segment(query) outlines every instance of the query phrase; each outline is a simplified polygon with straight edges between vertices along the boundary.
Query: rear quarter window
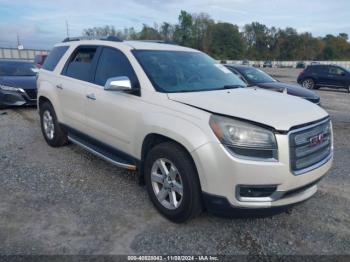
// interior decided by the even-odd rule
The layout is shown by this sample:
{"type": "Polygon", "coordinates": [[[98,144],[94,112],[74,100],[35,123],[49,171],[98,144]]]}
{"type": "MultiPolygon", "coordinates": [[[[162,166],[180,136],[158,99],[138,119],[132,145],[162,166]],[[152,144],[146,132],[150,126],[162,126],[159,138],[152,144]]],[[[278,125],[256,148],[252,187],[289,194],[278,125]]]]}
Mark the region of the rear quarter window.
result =
{"type": "Polygon", "coordinates": [[[46,58],[42,68],[49,71],[53,71],[62,57],[65,53],[68,50],[69,46],[57,46],[59,47],[54,47],[49,54],[47,58],[46,58]]]}

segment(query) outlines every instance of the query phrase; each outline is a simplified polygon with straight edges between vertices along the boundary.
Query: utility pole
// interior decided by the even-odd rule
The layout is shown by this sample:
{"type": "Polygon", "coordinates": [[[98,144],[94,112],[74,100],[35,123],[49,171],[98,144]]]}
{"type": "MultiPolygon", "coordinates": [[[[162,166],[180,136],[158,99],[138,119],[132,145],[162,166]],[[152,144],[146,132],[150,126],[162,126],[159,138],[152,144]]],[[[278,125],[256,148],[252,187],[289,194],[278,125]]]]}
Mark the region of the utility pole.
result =
{"type": "Polygon", "coordinates": [[[69,39],[69,25],[67,20],[65,21],[66,23],[66,34],[69,39]]]}
{"type": "Polygon", "coordinates": [[[22,44],[20,44],[20,41],[18,31],[17,34],[17,49],[19,50],[23,50],[24,48],[22,44]]]}

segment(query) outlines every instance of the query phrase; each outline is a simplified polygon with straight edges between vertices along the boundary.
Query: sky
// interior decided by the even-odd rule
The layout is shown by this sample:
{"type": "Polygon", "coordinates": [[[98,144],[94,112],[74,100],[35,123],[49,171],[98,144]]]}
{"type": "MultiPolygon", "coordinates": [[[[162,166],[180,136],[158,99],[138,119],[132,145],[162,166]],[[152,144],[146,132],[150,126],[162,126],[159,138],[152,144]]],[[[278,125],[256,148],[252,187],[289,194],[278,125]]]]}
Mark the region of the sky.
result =
{"type": "Polygon", "coordinates": [[[0,47],[16,47],[18,33],[21,43],[26,48],[38,48],[49,49],[57,42],[62,41],[66,36],[66,19],[68,23],[70,36],[80,36],[85,28],[108,25],[114,25],[116,29],[122,29],[126,27],[142,28],[142,24],[152,25],[156,23],[160,24],[164,21],[176,23],[181,9],[194,14],[202,12],[209,14],[216,21],[233,23],[242,28],[246,23],[259,22],[269,26],[273,26],[282,28],[293,27],[299,32],[310,32],[315,36],[324,36],[328,34],[337,35],[344,32],[350,35],[350,0],[220,0],[101,0],[97,1],[83,0],[0,0],[0,47]]]}

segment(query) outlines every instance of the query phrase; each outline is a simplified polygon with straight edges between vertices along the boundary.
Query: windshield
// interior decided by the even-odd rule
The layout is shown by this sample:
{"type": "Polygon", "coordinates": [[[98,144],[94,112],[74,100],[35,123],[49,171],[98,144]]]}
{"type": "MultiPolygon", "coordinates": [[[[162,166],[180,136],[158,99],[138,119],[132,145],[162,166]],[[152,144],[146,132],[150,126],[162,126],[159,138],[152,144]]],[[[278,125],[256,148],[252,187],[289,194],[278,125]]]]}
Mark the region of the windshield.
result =
{"type": "Polygon", "coordinates": [[[169,93],[180,92],[186,92],[207,91],[232,88],[241,87],[245,87],[246,84],[226,68],[222,65],[218,64],[211,58],[203,53],[197,52],[171,51],[149,50],[135,50],[133,53],[150,79],[157,91],[169,93]]]}
{"type": "Polygon", "coordinates": [[[350,69],[348,68],[346,68],[342,66],[337,66],[340,68],[349,73],[350,73],[350,69]]]}
{"type": "Polygon", "coordinates": [[[37,72],[37,69],[34,64],[28,62],[24,62],[0,61],[0,76],[35,76],[37,72]]]}
{"type": "Polygon", "coordinates": [[[247,79],[251,82],[258,83],[268,83],[275,82],[277,81],[264,72],[258,69],[252,68],[243,68],[245,69],[241,69],[242,73],[246,79],[247,79]]]}

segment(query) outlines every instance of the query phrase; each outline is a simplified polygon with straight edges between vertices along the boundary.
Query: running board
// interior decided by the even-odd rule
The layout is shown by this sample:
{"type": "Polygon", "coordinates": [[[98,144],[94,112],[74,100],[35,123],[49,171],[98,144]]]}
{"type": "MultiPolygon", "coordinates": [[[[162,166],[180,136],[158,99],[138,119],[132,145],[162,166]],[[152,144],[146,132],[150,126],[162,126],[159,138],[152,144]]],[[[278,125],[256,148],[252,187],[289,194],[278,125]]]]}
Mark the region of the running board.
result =
{"type": "Polygon", "coordinates": [[[124,168],[133,171],[137,170],[136,166],[129,163],[123,159],[110,153],[102,148],[100,148],[94,144],[90,143],[79,138],[73,135],[74,134],[69,134],[68,137],[69,141],[80,146],[91,153],[111,163],[112,164],[121,168],[124,168]]]}

